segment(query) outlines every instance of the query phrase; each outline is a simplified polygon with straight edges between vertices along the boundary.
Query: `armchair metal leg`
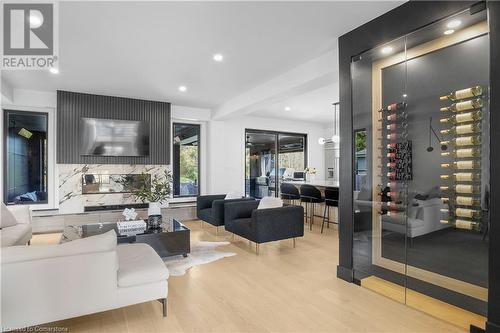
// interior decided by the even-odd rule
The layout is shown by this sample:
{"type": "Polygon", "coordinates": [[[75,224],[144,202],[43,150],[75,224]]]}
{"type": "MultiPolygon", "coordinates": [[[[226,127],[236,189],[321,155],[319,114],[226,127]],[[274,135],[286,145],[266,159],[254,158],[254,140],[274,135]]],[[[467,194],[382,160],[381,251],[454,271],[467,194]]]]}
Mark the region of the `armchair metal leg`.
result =
{"type": "Polygon", "coordinates": [[[296,239],[294,236],[293,241],[293,246],[295,249],[296,245],[296,239]]]}
{"type": "Polygon", "coordinates": [[[220,227],[216,226],[216,236],[218,236],[218,232],[219,228],[220,227]]]}
{"type": "Polygon", "coordinates": [[[310,229],[312,232],[312,226],[314,221],[315,205],[314,203],[311,203],[312,207],[310,219],[310,229]]]}
{"type": "Polygon", "coordinates": [[[205,228],[204,227],[204,221],[202,220],[200,220],[201,224],[201,229],[205,228]]]}
{"type": "Polygon", "coordinates": [[[256,253],[258,256],[259,252],[259,245],[260,244],[256,243],[256,253]]]}
{"type": "Polygon", "coordinates": [[[235,238],[235,234],[233,233],[232,233],[232,238],[233,242],[235,238]]]}

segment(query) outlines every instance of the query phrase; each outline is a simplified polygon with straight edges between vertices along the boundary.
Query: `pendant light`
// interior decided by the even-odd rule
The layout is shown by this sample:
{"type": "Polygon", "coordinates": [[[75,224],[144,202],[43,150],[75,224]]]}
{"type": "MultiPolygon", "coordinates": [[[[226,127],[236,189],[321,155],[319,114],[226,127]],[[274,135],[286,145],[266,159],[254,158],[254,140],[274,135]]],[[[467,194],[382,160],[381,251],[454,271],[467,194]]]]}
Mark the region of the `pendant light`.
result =
{"type": "Polygon", "coordinates": [[[339,102],[336,102],[332,104],[334,106],[333,119],[334,122],[333,133],[332,137],[328,139],[321,137],[318,140],[318,144],[323,145],[326,143],[336,143],[340,141],[339,132],[339,102]]]}

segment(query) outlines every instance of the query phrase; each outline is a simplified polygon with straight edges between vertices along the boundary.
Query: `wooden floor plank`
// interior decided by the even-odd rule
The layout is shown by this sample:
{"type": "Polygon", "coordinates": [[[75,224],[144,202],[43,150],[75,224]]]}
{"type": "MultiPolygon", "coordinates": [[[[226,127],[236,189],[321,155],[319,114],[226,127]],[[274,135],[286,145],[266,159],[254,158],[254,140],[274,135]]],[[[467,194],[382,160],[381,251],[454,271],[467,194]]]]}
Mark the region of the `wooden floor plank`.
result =
{"type": "MultiPolygon", "coordinates": [[[[230,244],[218,249],[238,254],[209,264],[193,267],[182,277],[169,277],[169,314],[167,318],[162,317],[160,303],[155,301],[50,324],[69,328],[70,332],[438,332],[464,332],[463,330],[366,289],[336,278],[336,267],[338,260],[338,235],[335,228],[330,228],[320,235],[319,218],[312,232],[306,230],[305,237],[297,240],[297,247],[293,248],[291,239],[261,245],[260,254],[256,256],[254,246],[249,245],[247,240],[237,237],[232,241],[231,235],[219,229],[219,236],[215,236],[215,228],[206,224],[202,230],[199,221],[187,222],[193,240],[218,241],[230,240],[230,244]]],[[[59,241],[59,235],[34,236],[33,245],[41,241],[46,243],[59,241]]]]}

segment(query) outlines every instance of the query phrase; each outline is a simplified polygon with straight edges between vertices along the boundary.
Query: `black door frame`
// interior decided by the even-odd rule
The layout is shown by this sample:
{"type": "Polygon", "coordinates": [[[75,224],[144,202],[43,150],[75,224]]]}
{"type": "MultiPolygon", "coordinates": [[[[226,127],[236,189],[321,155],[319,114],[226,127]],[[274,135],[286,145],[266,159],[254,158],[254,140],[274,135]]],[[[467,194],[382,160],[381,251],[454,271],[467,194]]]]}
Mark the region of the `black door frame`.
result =
{"type": "MultiPolygon", "coordinates": [[[[410,1],[340,37],[339,42],[340,119],[340,153],[342,157],[340,161],[340,192],[339,217],[342,222],[339,226],[339,263],[337,267],[337,277],[354,283],[353,268],[353,209],[354,159],[352,98],[351,61],[362,53],[375,47],[410,33],[468,8],[472,10],[480,9],[486,4],[488,11],[488,19],[490,27],[490,110],[500,110],[500,2],[492,1],[481,2],[473,1],[410,1]]],[[[500,223],[493,223],[500,220],[500,207],[491,204],[490,211],[491,226],[489,232],[489,273],[488,318],[485,331],[493,333],[500,333],[500,223]]],[[[500,165],[500,150],[492,149],[490,153],[490,179],[491,203],[499,202],[500,192],[500,173],[493,172],[495,165],[500,165]]],[[[490,142],[500,142],[500,114],[491,111],[490,118],[490,142]]]]}
{"type": "MultiPolygon", "coordinates": [[[[289,135],[302,136],[304,139],[304,164],[307,168],[308,154],[308,134],[304,133],[287,132],[266,130],[255,129],[245,128],[245,159],[246,157],[246,139],[248,133],[255,134],[270,134],[275,136],[275,149],[276,153],[275,162],[275,170],[276,168],[275,177],[275,197],[277,197],[279,192],[278,186],[279,184],[279,134],[285,135],[289,135]]],[[[245,181],[245,196],[247,195],[246,190],[246,184],[247,164],[245,160],[245,169],[244,173],[245,181]]]]}

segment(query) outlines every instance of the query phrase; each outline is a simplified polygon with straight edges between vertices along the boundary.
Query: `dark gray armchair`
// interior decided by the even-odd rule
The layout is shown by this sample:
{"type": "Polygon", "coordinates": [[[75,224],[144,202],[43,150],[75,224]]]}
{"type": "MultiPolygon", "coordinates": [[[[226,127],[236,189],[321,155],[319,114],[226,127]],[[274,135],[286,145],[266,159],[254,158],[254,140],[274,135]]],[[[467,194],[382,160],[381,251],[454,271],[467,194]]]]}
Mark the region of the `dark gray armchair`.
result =
{"type": "Polygon", "coordinates": [[[206,195],[197,197],[197,203],[196,207],[198,220],[199,219],[217,227],[224,225],[224,214],[225,204],[230,202],[251,201],[256,201],[252,198],[244,198],[230,199],[226,200],[223,198],[227,195],[223,194],[221,195],[206,195]]]}
{"type": "Polygon", "coordinates": [[[262,243],[304,236],[304,209],[302,206],[288,205],[278,208],[258,209],[259,201],[247,201],[245,202],[234,202],[225,204],[225,228],[226,230],[256,243],[256,250],[258,254],[258,244],[262,243]]]}

